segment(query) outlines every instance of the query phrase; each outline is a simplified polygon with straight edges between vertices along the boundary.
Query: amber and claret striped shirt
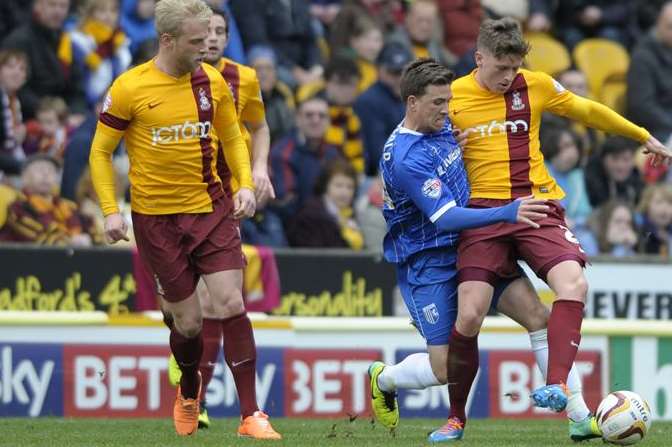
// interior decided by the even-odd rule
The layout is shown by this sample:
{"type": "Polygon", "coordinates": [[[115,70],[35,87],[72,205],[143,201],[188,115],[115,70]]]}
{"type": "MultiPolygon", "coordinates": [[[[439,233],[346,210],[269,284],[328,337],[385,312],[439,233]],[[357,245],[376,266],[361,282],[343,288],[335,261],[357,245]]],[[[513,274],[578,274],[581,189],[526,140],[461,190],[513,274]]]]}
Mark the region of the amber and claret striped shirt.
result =
{"type": "Polygon", "coordinates": [[[471,188],[471,198],[496,199],[512,199],[533,194],[536,198],[561,199],[565,194],[546,169],[540,146],[539,132],[542,113],[546,111],[566,117],[606,132],[621,135],[643,143],[651,136],[647,130],[632,123],[605,106],[572,93],[547,74],[521,69],[506,94],[491,92],[480,86],[475,77],[476,70],[452,83],[452,97],[449,107],[449,115],[454,127],[467,132],[468,136],[463,156],[471,188]]]}
{"type": "MultiPolygon", "coordinates": [[[[251,135],[245,124],[258,124],[265,121],[265,110],[258,79],[254,69],[226,58],[221,58],[216,68],[224,78],[228,85],[232,93],[234,103],[238,117],[239,128],[247,147],[250,160],[253,159],[251,135]]],[[[222,181],[226,182],[230,174],[226,168],[226,165],[219,164],[219,174],[222,181]]],[[[238,184],[235,178],[231,178],[230,183],[233,194],[239,189],[238,184]]]]}
{"type": "Polygon", "coordinates": [[[214,200],[225,195],[217,170],[217,148],[221,144],[227,165],[243,187],[254,189],[248,152],[240,131],[231,91],[217,69],[205,63],[193,72],[176,78],[161,71],[152,60],[124,73],[115,80],[106,97],[92,144],[90,159],[92,179],[105,216],[119,211],[115,198],[114,179],[111,155],[121,138],[125,138],[130,163],[131,207],[134,212],[151,215],[212,212],[214,200]]]}

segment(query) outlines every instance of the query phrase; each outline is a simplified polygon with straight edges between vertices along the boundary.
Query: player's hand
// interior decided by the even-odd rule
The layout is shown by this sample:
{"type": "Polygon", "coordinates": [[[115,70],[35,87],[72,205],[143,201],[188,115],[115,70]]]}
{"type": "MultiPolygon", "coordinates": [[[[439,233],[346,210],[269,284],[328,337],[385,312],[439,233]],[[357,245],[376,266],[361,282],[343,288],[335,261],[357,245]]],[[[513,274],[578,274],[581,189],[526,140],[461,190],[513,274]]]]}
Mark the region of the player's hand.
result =
{"type": "Polygon", "coordinates": [[[255,195],[257,203],[261,208],[269,199],[275,199],[275,192],[266,168],[252,169],[252,175],[255,186],[255,195]]]}
{"type": "Polygon", "coordinates": [[[233,217],[236,219],[248,218],[254,216],[255,211],[256,207],[256,200],[253,191],[247,188],[240,188],[238,192],[234,196],[234,212],[233,217]]]}
{"type": "Polygon", "coordinates": [[[113,244],[121,240],[129,241],[127,234],[128,226],[123,216],[119,213],[114,213],[105,217],[104,226],[104,233],[106,241],[110,244],[113,244]]]}
{"type": "Polygon", "coordinates": [[[525,197],[517,199],[515,200],[520,201],[517,216],[517,222],[526,224],[534,228],[538,228],[540,227],[537,221],[547,217],[547,212],[550,210],[546,200],[540,199],[534,199],[533,194],[525,197]]]}
{"type": "Polygon", "coordinates": [[[467,142],[468,137],[468,133],[465,131],[454,129],[453,131],[453,135],[457,143],[463,151],[465,149],[467,142]]]}
{"type": "Polygon", "coordinates": [[[670,165],[672,158],[672,153],[659,141],[655,137],[651,136],[644,144],[644,153],[654,155],[651,162],[652,166],[656,167],[662,164],[670,165]]]}

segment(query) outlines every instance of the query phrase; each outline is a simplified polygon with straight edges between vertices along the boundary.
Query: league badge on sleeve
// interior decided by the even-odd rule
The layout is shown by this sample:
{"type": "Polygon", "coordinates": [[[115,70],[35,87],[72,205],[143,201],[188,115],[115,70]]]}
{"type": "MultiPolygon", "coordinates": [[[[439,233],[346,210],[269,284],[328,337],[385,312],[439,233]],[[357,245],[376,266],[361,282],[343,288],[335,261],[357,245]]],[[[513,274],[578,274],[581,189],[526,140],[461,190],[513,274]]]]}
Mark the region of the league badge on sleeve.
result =
{"type": "Polygon", "coordinates": [[[437,178],[430,178],[432,179],[427,179],[424,183],[422,187],[422,193],[427,197],[432,199],[436,199],[440,196],[441,192],[441,181],[437,178]]]}
{"type": "Polygon", "coordinates": [[[108,91],[105,97],[102,107],[102,113],[105,113],[111,108],[112,104],[112,98],[110,93],[109,90],[108,91]]]}

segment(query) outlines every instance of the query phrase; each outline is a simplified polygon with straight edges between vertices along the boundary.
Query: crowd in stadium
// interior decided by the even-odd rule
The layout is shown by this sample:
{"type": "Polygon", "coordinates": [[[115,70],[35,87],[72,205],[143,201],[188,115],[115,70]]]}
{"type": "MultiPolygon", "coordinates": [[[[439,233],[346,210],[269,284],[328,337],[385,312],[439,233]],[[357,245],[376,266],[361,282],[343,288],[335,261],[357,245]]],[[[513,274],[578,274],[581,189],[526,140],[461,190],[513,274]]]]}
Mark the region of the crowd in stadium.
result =
{"type": "MultiPolygon", "coordinates": [[[[256,69],[271,135],[270,171],[277,198],[258,205],[255,217],[242,223],[243,242],[257,245],[327,247],[381,250],[386,227],[380,210],[383,194],[377,164],[385,141],[403,117],[404,106],[398,94],[402,68],[415,58],[431,57],[450,67],[459,77],[473,71],[476,36],[483,18],[513,17],[519,20],[533,46],[527,65],[550,73],[567,89],[606,104],[652,132],[661,142],[672,145],[672,3],[659,0],[409,0],[208,0],[211,5],[227,13],[229,40],[224,56],[256,69]]],[[[105,93],[118,74],[154,56],[157,46],[153,20],[154,0],[2,0],[0,10],[0,241],[83,246],[102,244],[102,218],[87,168],[90,146],[105,93]]],[[[637,156],[639,143],[581,127],[553,115],[543,120],[540,143],[550,172],[565,191],[567,223],[589,255],[630,256],[638,253],[669,257],[672,246],[672,174],[666,166],[652,168],[645,158],[637,156]]],[[[128,204],[127,159],[122,145],[115,154],[119,201],[128,204]]]]}

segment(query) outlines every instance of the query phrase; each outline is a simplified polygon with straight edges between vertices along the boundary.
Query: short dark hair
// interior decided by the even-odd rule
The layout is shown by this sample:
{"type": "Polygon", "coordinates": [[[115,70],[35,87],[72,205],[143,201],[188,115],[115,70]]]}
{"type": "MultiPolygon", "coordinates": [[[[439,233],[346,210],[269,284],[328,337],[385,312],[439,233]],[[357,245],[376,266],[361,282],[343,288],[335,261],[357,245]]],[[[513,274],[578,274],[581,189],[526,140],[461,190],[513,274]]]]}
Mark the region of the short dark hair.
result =
{"type": "Polygon", "coordinates": [[[15,48],[8,48],[0,50],[0,67],[6,65],[11,59],[15,59],[25,64],[27,71],[29,68],[29,62],[27,54],[23,50],[15,48]]]}
{"type": "Polygon", "coordinates": [[[355,79],[361,79],[361,74],[357,62],[351,57],[341,54],[337,54],[332,57],[326,66],[324,72],[324,79],[329,82],[332,78],[336,78],[335,80],[342,82],[346,82],[355,79]]]}
{"type": "Polygon", "coordinates": [[[449,85],[454,78],[453,72],[445,66],[430,58],[423,58],[410,63],[403,69],[400,85],[401,98],[405,103],[410,96],[418,97],[425,94],[427,86],[432,85],[449,85]]]}
{"type": "Polygon", "coordinates": [[[226,27],[226,35],[228,38],[230,31],[230,19],[229,15],[224,9],[213,7],[212,6],[210,7],[213,13],[213,15],[218,15],[222,17],[224,19],[226,27]]]}
{"type": "Polygon", "coordinates": [[[498,20],[487,19],[481,24],[477,40],[477,48],[480,50],[486,50],[498,58],[509,55],[516,55],[524,58],[530,50],[530,44],[524,40],[521,28],[517,21],[511,18],[503,18],[498,20]]]}
{"type": "MultiPolygon", "coordinates": [[[[560,153],[560,141],[563,135],[568,134],[573,140],[581,156],[582,152],[582,142],[578,135],[569,127],[558,125],[548,125],[544,123],[545,129],[541,136],[541,150],[546,160],[550,161],[560,153]]],[[[577,166],[580,162],[580,158],[577,163],[577,166]]]]}
{"type": "Polygon", "coordinates": [[[605,139],[602,145],[600,156],[602,159],[608,155],[619,155],[626,152],[635,153],[640,145],[635,141],[624,137],[616,136],[612,136],[605,139]]]}
{"type": "Polygon", "coordinates": [[[328,162],[323,166],[315,183],[314,190],[315,195],[321,196],[326,193],[328,185],[333,177],[339,174],[343,175],[353,180],[355,187],[355,194],[358,185],[357,176],[357,172],[350,162],[343,158],[334,158],[328,162]]]}

